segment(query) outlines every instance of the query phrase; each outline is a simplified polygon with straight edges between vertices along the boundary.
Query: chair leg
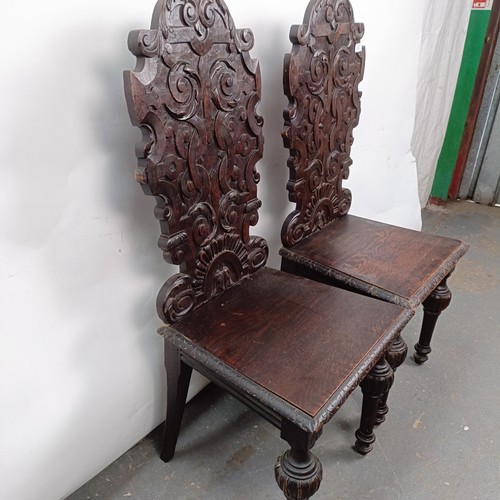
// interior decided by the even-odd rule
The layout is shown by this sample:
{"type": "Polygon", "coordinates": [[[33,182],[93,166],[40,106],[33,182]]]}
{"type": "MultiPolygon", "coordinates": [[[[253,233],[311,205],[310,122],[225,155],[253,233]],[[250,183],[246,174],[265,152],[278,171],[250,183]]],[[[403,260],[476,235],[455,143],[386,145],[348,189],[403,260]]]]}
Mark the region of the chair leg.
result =
{"type": "Polygon", "coordinates": [[[287,500],[307,500],[318,491],[322,478],[322,467],[318,458],[309,451],[315,443],[317,437],[299,428],[294,424],[288,421],[283,421],[281,432],[281,437],[287,441],[290,445],[291,449],[285,452],[279,457],[275,466],[275,477],[278,485],[283,492],[287,500]]]}
{"type": "Polygon", "coordinates": [[[361,454],[365,455],[371,451],[376,438],[373,431],[376,421],[380,398],[389,390],[393,382],[394,378],[393,370],[383,355],[360,384],[363,394],[363,399],[361,419],[359,429],[355,432],[356,440],[354,449],[361,454]]]}
{"type": "Polygon", "coordinates": [[[181,360],[179,350],[169,342],[165,340],[165,367],[167,375],[167,403],[166,418],[164,430],[163,444],[161,454],[161,459],[167,463],[173,457],[178,437],[188,390],[192,372],[192,368],[187,365],[181,360]]]}
{"type": "Polygon", "coordinates": [[[442,281],[432,293],[427,298],[423,303],[424,309],[424,316],[420,336],[418,343],[414,346],[416,351],[414,355],[414,359],[417,364],[422,364],[427,361],[431,350],[430,344],[437,320],[442,311],[447,308],[450,303],[452,296],[451,292],[447,285],[447,280],[451,273],[442,280],[442,281]]]}
{"type": "MultiPolygon", "coordinates": [[[[407,356],[408,346],[400,334],[399,334],[393,342],[384,356],[395,373],[397,369],[403,363],[407,356]]],[[[379,401],[375,425],[379,425],[385,421],[389,408],[387,404],[387,400],[389,395],[389,389],[382,396],[379,401]]]]}

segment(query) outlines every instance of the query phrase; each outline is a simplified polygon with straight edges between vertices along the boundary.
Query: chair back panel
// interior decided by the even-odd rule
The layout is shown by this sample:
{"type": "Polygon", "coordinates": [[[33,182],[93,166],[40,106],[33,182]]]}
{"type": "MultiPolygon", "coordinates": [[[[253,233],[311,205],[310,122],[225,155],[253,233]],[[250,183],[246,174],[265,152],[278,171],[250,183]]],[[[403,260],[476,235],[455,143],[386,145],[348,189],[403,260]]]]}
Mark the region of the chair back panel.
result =
{"type": "Polygon", "coordinates": [[[290,201],[296,204],[295,210],[287,217],[282,229],[282,241],[285,247],[289,247],[347,213],[351,204],[351,192],[342,186],[343,180],[348,178],[351,161],[350,153],[353,140],[353,130],[359,121],[361,93],[358,88],[364,72],[365,50],[359,43],[364,33],[364,24],[354,22],[353,10],[349,0],[311,0],[305,14],[303,25],[291,27],[290,38],[293,45],[291,54],[285,55],[284,70],[284,89],[290,103],[284,113],[285,125],[283,133],[284,145],[291,150],[288,165],[291,173],[287,187],[290,201]]]}
{"type": "Polygon", "coordinates": [[[175,323],[195,308],[265,265],[268,253],[267,243],[261,238],[249,235],[249,226],[257,224],[260,202],[257,198],[258,175],[255,166],[263,151],[262,119],[256,112],[261,90],[259,64],[248,55],[253,45],[253,35],[249,29],[237,30],[223,0],[160,0],[156,5],[150,30],[132,31],[129,36],[129,48],[137,58],[136,70],[124,72],[125,93],[132,123],[143,130],[143,138],[136,151],[138,162],[136,177],[146,193],[156,197],[155,215],[160,222],[161,232],[159,244],[167,261],[180,266],[180,272],[167,281],[160,292],[157,303],[159,316],[168,323],[175,323]]]}

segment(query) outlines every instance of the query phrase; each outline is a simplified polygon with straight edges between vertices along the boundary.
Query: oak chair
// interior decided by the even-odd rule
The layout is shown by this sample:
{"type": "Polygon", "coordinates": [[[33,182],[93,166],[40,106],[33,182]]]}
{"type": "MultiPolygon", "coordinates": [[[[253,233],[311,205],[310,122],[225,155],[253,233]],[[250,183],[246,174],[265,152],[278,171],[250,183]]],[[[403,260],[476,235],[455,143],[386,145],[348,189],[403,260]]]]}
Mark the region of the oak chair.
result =
{"type": "Polygon", "coordinates": [[[167,261],[180,266],[180,272],[168,279],[158,295],[157,310],[165,324],[158,331],[164,338],[167,379],[167,409],[162,459],[168,461],[173,457],[193,368],[221,386],[277,427],[291,448],[279,457],[274,471],[277,482],[287,499],[307,499],[317,491],[322,477],[321,463],[310,451],[324,427],[359,383],[364,393],[361,421],[357,434],[357,448],[369,451],[374,439],[373,431],[379,399],[391,387],[393,372],[383,355],[413,314],[411,310],[265,267],[268,251],[265,239],[249,235],[249,227],[258,223],[257,183],[260,179],[255,167],[263,152],[262,119],[255,110],[260,100],[261,83],[258,63],[249,56],[254,37],[249,30],[237,30],[223,0],[160,0],[155,7],[151,29],[130,32],[129,48],[137,58],[136,70],[124,72],[125,93],[132,123],[143,130],[143,139],[136,149],[138,160],[136,176],[145,193],[156,197],[155,215],[162,229],[159,244],[167,261]]]}
{"type": "MultiPolygon", "coordinates": [[[[361,93],[358,88],[364,72],[365,50],[359,43],[364,33],[364,24],[355,23],[350,0],[310,0],[302,25],[291,27],[292,52],[284,57],[284,90],[290,102],[284,113],[285,125],[283,133],[284,145],[291,151],[288,163],[290,174],[287,186],[290,201],[296,204],[295,209],[286,219],[282,228],[282,270],[380,299],[413,310],[423,303],[424,319],[414,358],[419,365],[426,361],[431,350],[430,343],[438,316],[450,303],[451,293],[447,285],[447,280],[461,256],[467,251],[468,245],[454,239],[431,235],[361,218],[348,214],[351,203],[351,192],[342,186],[343,180],[348,178],[352,162],[350,153],[353,142],[353,130],[359,121],[361,93]]],[[[406,342],[399,335],[388,350],[387,359],[394,370],[402,364],[407,354],[406,342]]],[[[376,423],[382,423],[387,412],[386,393],[381,402],[376,423]]]]}

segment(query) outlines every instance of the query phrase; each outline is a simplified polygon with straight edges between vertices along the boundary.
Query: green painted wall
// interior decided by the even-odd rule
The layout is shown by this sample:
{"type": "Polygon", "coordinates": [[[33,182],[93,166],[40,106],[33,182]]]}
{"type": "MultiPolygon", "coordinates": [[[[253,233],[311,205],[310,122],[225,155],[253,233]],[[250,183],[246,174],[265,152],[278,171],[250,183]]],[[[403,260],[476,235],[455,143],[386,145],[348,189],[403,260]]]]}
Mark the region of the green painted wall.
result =
{"type": "Polygon", "coordinates": [[[439,157],[431,194],[431,197],[446,200],[451,182],[461,142],[471,98],[491,11],[472,10],[465,45],[455,93],[443,146],[439,157]]]}

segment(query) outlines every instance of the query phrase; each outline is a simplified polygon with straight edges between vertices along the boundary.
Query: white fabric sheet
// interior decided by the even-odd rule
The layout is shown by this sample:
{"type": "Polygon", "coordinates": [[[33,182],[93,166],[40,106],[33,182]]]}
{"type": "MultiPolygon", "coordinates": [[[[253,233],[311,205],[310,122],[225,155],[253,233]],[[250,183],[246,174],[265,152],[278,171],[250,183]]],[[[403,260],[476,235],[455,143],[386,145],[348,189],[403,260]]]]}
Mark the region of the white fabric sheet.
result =
{"type": "Polygon", "coordinates": [[[459,72],[471,9],[471,2],[464,0],[427,0],[425,4],[424,24],[422,38],[417,89],[417,101],[414,132],[411,144],[417,164],[420,203],[422,207],[426,206],[431,191],[437,164],[445,136],[459,72]]]}

